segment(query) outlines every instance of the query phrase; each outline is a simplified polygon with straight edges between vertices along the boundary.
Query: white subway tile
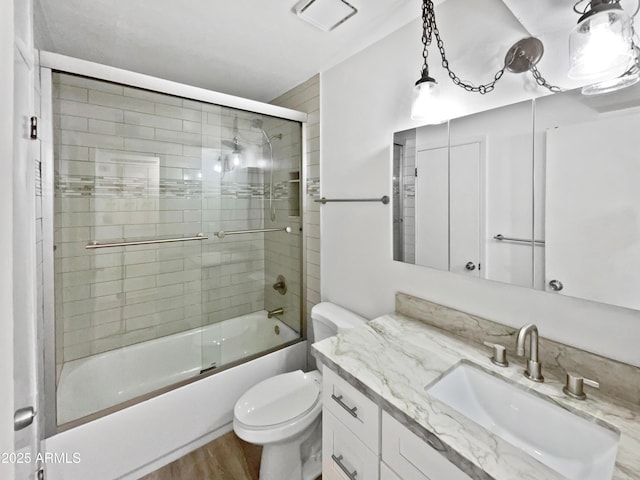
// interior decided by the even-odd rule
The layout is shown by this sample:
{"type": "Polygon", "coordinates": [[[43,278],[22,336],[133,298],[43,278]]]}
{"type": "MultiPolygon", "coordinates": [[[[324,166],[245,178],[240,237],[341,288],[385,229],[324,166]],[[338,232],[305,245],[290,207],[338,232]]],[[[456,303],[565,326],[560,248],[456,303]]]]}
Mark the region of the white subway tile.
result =
{"type": "Polygon", "coordinates": [[[117,109],[96,105],[65,100],[60,100],[59,105],[60,113],[67,115],[113,121],[116,122],[122,122],[124,118],[123,112],[117,109]]]}
{"type": "MultiPolygon", "coordinates": [[[[60,84],[69,85],[116,94],[122,94],[123,88],[122,86],[105,81],[92,79],[68,74],[59,74],[57,82],[60,84]]],[[[54,84],[56,81],[54,78],[54,84]]]]}
{"type": "Polygon", "coordinates": [[[178,119],[146,114],[136,112],[124,111],[124,122],[128,124],[167,129],[169,130],[182,131],[182,120],[178,119]]]}
{"type": "Polygon", "coordinates": [[[140,139],[125,138],[124,145],[126,150],[136,152],[145,152],[159,154],[181,155],[183,147],[181,144],[171,143],[140,139]]]}
{"type": "Polygon", "coordinates": [[[124,91],[123,93],[125,97],[132,97],[141,99],[146,100],[151,102],[169,104],[167,105],[182,106],[182,100],[181,98],[168,95],[135,88],[129,87],[124,87],[124,91]]]}
{"type": "Polygon", "coordinates": [[[70,332],[74,331],[88,328],[92,326],[92,316],[90,313],[81,315],[66,317],[63,320],[63,324],[64,332],[70,332]]]}
{"type": "Polygon", "coordinates": [[[94,325],[101,325],[106,323],[110,323],[122,319],[122,307],[111,309],[95,312],[92,315],[94,325]]]}
{"type": "Polygon", "coordinates": [[[121,137],[107,135],[103,135],[83,132],[63,131],[62,134],[62,143],[66,145],[84,146],[88,147],[112,149],[123,149],[124,145],[124,139],[121,137]]]}
{"type": "Polygon", "coordinates": [[[155,103],[141,99],[132,97],[125,97],[121,95],[116,95],[108,93],[91,90],[89,92],[89,103],[102,106],[119,109],[150,114],[153,114],[155,109],[155,103]]]}
{"type": "Polygon", "coordinates": [[[90,119],[88,125],[89,132],[107,135],[113,135],[130,137],[135,138],[150,139],[154,139],[154,128],[128,124],[124,123],[119,123],[101,120],[90,119]]]}
{"type": "Polygon", "coordinates": [[[96,340],[104,338],[110,338],[114,336],[119,334],[124,333],[124,322],[120,321],[115,322],[107,323],[95,326],[93,330],[93,339],[96,340]]]}
{"type": "MultiPolygon", "coordinates": [[[[132,278],[126,278],[124,281],[124,291],[129,292],[137,290],[142,290],[152,288],[156,286],[156,277],[151,275],[152,276],[147,276],[132,278]]],[[[159,282],[158,283],[159,286],[163,286],[159,282]]]]}
{"type": "Polygon", "coordinates": [[[87,132],[88,128],[88,121],[86,118],[70,116],[66,115],[60,115],[60,128],[64,130],[83,131],[87,132]]]}
{"type": "Polygon", "coordinates": [[[180,132],[175,131],[171,130],[164,130],[159,128],[155,128],[155,137],[158,141],[178,143],[185,145],[189,145],[201,147],[202,145],[202,135],[198,133],[180,132]]]}
{"type": "MultiPolygon", "coordinates": [[[[108,226],[96,226],[91,228],[92,236],[91,240],[95,241],[114,240],[123,238],[123,229],[122,225],[112,225],[108,226]]],[[[89,214],[92,218],[94,214],[89,214]]]]}
{"type": "Polygon", "coordinates": [[[202,112],[199,110],[195,110],[191,109],[159,104],[156,104],[156,108],[155,111],[156,115],[192,121],[196,122],[201,121],[202,117],[202,112]]]}
{"type": "Polygon", "coordinates": [[[58,88],[58,95],[60,99],[65,100],[70,100],[80,102],[87,102],[88,98],[88,91],[86,88],[82,88],[75,86],[60,84],[58,88]]]}
{"type": "Polygon", "coordinates": [[[122,280],[113,281],[91,284],[91,296],[96,297],[115,294],[123,292],[123,284],[122,280]]]}
{"type": "Polygon", "coordinates": [[[155,334],[156,330],[154,326],[146,329],[137,330],[125,333],[122,337],[122,342],[123,346],[126,346],[147,341],[155,338],[155,334]]]}
{"type": "Polygon", "coordinates": [[[89,285],[78,285],[76,286],[64,287],[62,290],[62,301],[67,302],[81,300],[90,298],[90,292],[89,285]]]}
{"type": "Polygon", "coordinates": [[[149,302],[132,305],[128,305],[123,308],[123,319],[129,319],[145,315],[154,314],[157,310],[157,305],[155,301],[153,302],[149,302]]]}

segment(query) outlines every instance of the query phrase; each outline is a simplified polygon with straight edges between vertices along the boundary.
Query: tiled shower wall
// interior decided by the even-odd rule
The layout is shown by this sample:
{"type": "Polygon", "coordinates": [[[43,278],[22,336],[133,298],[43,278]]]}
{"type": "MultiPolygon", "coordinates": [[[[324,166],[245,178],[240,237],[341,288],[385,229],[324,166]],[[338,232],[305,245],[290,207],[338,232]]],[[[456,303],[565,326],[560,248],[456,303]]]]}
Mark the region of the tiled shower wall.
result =
{"type": "MultiPolygon", "coordinates": [[[[287,224],[291,229],[291,233],[277,232],[265,234],[265,307],[270,310],[281,307],[285,310],[278,318],[295,330],[300,332],[301,290],[301,261],[300,256],[302,236],[300,230],[301,223],[300,210],[300,160],[301,152],[300,125],[274,118],[265,120],[264,128],[270,138],[273,155],[273,180],[274,192],[271,205],[276,217],[272,220],[270,213],[270,203],[267,195],[264,204],[265,228],[276,228],[287,224]],[[287,291],[284,295],[275,290],[273,286],[280,274],[284,277],[287,291]]],[[[267,141],[263,146],[263,157],[266,162],[271,162],[271,151],[267,141]]],[[[269,168],[265,172],[265,181],[268,190],[271,181],[269,168]]]]}
{"type": "Polygon", "coordinates": [[[261,228],[264,221],[265,184],[262,133],[251,124],[260,115],[64,74],[54,75],[54,122],[56,173],[55,229],[56,255],[56,332],[64,337],[56,352],[58,362],[67,361],[263,309],[265,290],[265,238],[262,233],[218,239],[211,234],[220,230],[261,228]],[[88,242],[150,237],[194,235],[200,232],[210,236],[210,240],[158,245],[85,250],[88,242]],[[234,137],[238,137],[245,164],[238,169],[229,161],[234,137]]]}
{"type": "MultiPolygon", "coordinates": [[[[305,316],[310,327],[310,313],[313,306],[321,301],[320,290],[320,204],[313,201],[319,197],[320,187],[320,75],[318,74],[273,100],[273,104],[305,112],[308,114],[307,126],[306,151],[306,184],[299,184],[302,195],[300,208],[304,210],[304,219],[303,232],[306,242],[306,309],[305,316]]],[[[271,276],[267,280],[267,304],[277,303],[277,294],[270,287],[271,276]]],[[[267,271],[271,272],[271,268],[267,265],[267,271]]],[[[281,170],[286,173],[287,168],[281,170]]]]}

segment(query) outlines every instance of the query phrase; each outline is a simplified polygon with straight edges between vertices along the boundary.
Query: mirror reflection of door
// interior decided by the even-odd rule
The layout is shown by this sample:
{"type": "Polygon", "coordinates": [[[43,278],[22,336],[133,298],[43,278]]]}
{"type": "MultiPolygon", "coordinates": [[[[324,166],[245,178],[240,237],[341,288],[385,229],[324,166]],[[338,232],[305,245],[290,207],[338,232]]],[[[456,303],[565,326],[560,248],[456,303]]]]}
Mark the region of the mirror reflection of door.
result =
{"type": "Polygon", "coordinates": [[[465,144],[437,147],[425,147],[418,150],[416,165],[416,204],[420,206],[416,211],[416,264],[477,277],[480,276],[481,265],[479,248],[481,219],[480,200],[481,142],[473,142],[465,144]]]}

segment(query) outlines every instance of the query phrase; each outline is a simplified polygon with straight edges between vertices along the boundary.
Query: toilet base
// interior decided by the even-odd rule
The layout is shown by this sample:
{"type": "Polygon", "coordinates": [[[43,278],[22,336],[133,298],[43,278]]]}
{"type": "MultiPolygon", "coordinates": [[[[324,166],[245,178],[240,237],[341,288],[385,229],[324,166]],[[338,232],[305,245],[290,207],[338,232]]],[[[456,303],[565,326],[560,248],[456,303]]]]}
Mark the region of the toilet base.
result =
{"type": "Polygon", "coordinates": [[[263,446],[262,455],[259,480],[281,480],[285,479],[298,480],[315,480],[321,473],[322,466],[321,459],[321,418],[318,418],[311,429],[304,434],[293,438],[286,442],[267,444],[263,446]]]}

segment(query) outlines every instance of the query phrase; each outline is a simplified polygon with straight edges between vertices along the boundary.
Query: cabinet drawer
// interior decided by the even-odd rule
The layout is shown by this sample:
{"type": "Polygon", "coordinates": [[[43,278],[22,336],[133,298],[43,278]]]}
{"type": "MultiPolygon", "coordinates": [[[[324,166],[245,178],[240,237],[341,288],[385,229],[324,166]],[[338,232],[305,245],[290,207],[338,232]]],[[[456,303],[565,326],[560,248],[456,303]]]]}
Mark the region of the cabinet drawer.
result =
{"type": "Polygon", "coordinates": [[[384,462],[380,462],[380,480],[401,480],[384,462]]]}
{"type": "Polygon", "coordinates": [[[402,478],[406,480],[472,480],[467,475],[419,437],[405,427],[387,413],[382,412],[382,459],[402,478]]]}
{"type": "Polygon", "coordinates": [[[323,371],[323,408],[329,411],[346,426],[358,437],[377,455],[379,451],[379,407],[372,401],[332,371],[325,367],[323,371]]]}
{"type": "Polygon", "coordinates": [[[378,480],[378,456],[370,450],[348,429],[331,413],[323,409],[322,472],[322,480],[378,480]]]}

